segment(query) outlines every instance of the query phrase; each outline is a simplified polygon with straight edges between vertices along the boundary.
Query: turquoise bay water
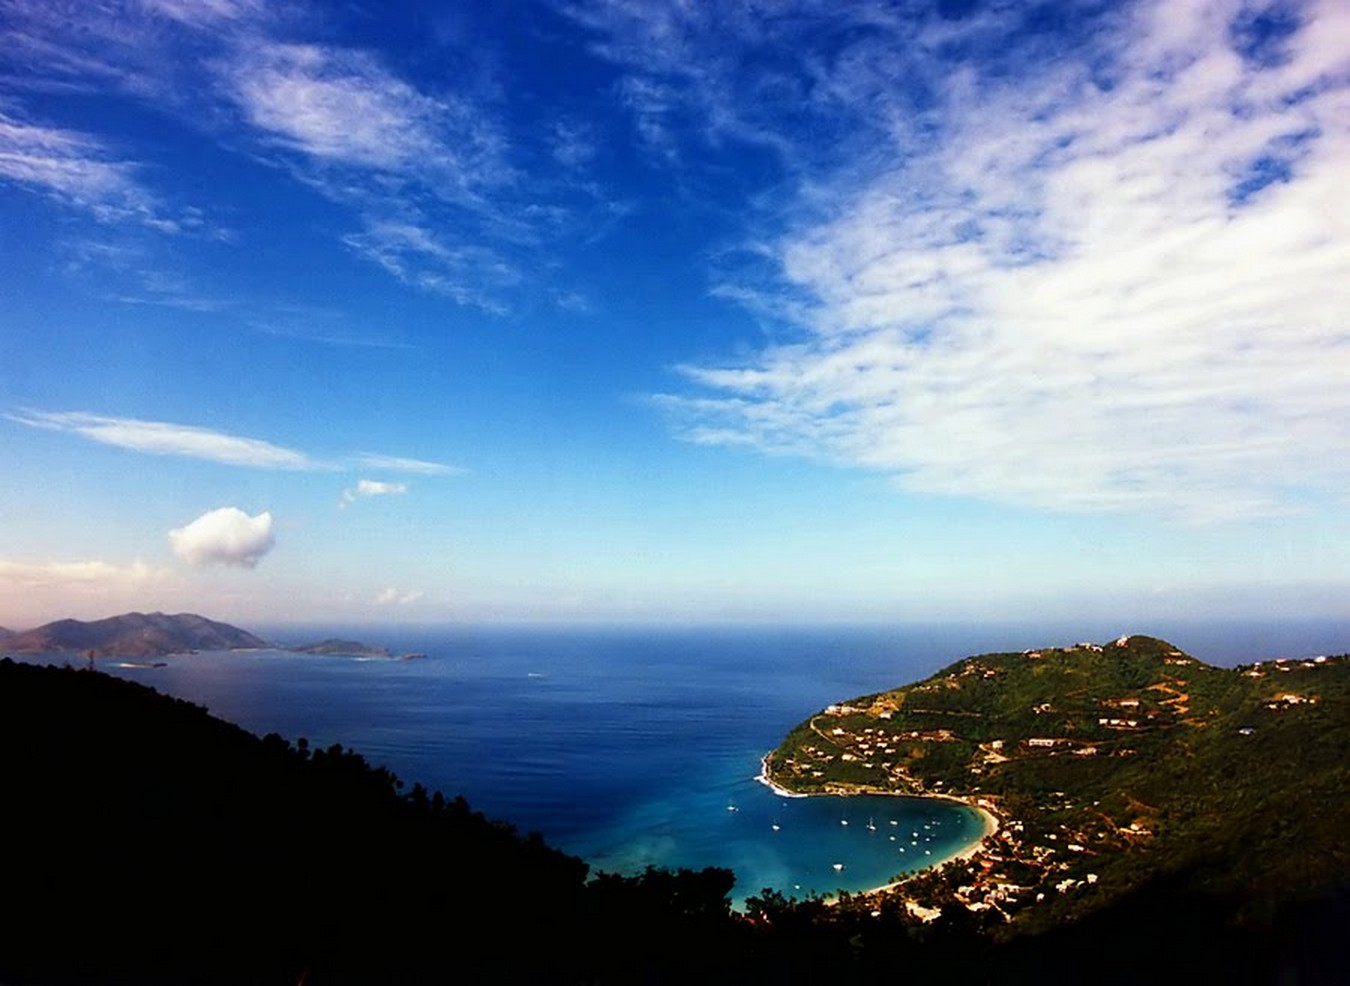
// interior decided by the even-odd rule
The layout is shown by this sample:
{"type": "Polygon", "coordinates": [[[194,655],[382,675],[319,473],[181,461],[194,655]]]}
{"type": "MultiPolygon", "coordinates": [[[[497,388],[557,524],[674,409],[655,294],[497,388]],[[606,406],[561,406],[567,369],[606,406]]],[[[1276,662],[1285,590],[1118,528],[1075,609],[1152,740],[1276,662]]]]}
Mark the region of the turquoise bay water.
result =
{"type": "MultiPolygon", "coordinates": [[[[468,798],[473,807],[532,832],[604,869],[633,873],[645,866],[726,866],[737,872],[737,900],[769,887],[790,894],[865,889],[958,852],[979,836],[981,822],[969,809],[945,801],[890,798],[783,798],[756,780],[761,758],[793,725],[831,702],[916,680],[968,654],[1113,637],[1119,628],[911,627],[900,628],[696,629],[341,628],[341,633],[401,652],[426,652],[426,660],[398,661],[306,656],[276,650],[172,656],[163,668],[126,668],[104,660],[103,668],[192,701],[253,731],[347,746],[412,782],[468,798]]],[[[1196,655],[1220,664],[1278,655],[1269,641],[1295,655],[1335,649],[1348,627],[1245,629],[1234,626],[1194,628],[1195,644],[1179,633],[1170,638],[1196,655]]],[[[278,629],[263,635],[286,645],[332,635],[336,628],[278,629]]]]}

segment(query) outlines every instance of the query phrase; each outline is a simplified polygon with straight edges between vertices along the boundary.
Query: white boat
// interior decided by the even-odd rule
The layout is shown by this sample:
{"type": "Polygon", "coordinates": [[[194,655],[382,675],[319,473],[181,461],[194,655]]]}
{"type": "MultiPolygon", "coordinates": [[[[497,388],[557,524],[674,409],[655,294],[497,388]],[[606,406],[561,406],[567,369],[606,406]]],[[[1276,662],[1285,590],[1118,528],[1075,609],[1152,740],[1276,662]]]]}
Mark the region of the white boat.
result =
{"type": "Polygon", "coordinates": [[[833,865],[834,870],[837,872],[844,870],[844,864],[836,862],[833,865]]]}

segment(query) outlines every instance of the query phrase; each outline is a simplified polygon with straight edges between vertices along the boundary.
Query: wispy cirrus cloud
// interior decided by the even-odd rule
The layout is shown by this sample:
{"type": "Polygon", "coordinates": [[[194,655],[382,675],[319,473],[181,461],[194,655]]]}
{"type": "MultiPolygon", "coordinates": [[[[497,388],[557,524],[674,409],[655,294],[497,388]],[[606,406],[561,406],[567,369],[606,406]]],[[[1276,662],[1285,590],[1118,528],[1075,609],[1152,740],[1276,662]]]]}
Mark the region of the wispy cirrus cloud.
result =
{"type": "Polygon", "coordinates": [[[278,146],[326,165],[374,170],[419,182],[433,176],[450,184],[439,191],[448,196],[458,196],[471,187],[495,184],[505,177],[506,166],[499,156],[502,140],[486,115],[464,100],[447,95],[429,96],[390,72],[368,52],[324,46],[271,43],[231,53],[219,67],[228,92],[250,122],[278,146]]]}
{"type": "Polygon", "coordinates": [[[141,0],[141,5],[153,13],[195,28],[206,28],[240,21],[265,15],[266,5],[260,0],[141,0]]]}
{"type": "Polygon", "coordinates": [[[275,469],[312,469],[321,467],[318,462],[304,453],[257,439],[233,435],[201,427],[128,418],[109,417],[81,412],[54,412],[24,410],[6,415],[10,420],[32,427],[74,434],[99,443],[148,454],[187,457],[228,465],[275,469]]]}
{"type": "Polygon", "coordinates": [[[458,467],[418,459],[370,453],[362,453],[354,457],[354,463],[367,468],[426,475],[447,475],[462,474],[464,470],[458,467]]]}
{"type": "MultiPolygon", "coordinates": [[[[553,235],[571,212],[522,191],[510,141],[490,86],[467,78],[433,91],[402,75],[371,49],[293,40],[316,32],[312,11],[236,0],[156,0],[117,11],[90,9],[78,33],[51,4],[14,0],[12,23],[0,29],[0,67],[27,89],[116,90],[176,116],[237,151],[250,153],[351,212],[358,229],[340,237],[345,245],[407,285],[498,316],[509,308],[505,297],[523,282],[520,263],[508,257],[553,235]]],[[[169,230],[209,227],[204,217],[190,210],[171,211],[142,179],[139,163],[121,159],[92,136],[11,121],[8,135],[0,131],[0,154],[11,144],[0,174],[108,219],[134,219],[169,230]]],[[[576,138],[561,153],[581,154],[576,138]]]]}
{"type": "Polygon", "coordinates": [[[490,108],[461,94],[425,92],[395,74],[370,52],[332,46],[264,43],[229,51],[215,63],[221,88],[244,116],[264,151],[278,155],[300,180],[356,211],[362,229],[342,236],[344,245],[408,285],[496,315],[506,313],[505,290],[519,284],[523,276],[501,250],[532,238],[535,224],[514,200],[515,168],[510,164],[505,133],[490,108]]]}
{"type": "Polygon", "coordinates": [[[465,242],[447,242],[446,237],[432,229],[430,223],[420,217],[415,221],[403,218],[393,220],[369,217],[362,232],[345,235],[342,242],[356,253],[373,262],[405,284],[448,297],[463,305],[476,307],[490,314],[501,315],[508,311],[500,290],[520,282],[521,276],[516,268],[491,247],[465,242]]]}
{"type": "MultiPolygon", "coordinates": [[[[1350,152],[1350,59],[1344,47],[1350,11],[1336,3],[1296,4],[1291,17],[1260,22],[1258,9],[1191,0],[1184,3],[1140,3],[1095,16],[1078,49],[1050,51],[1013,8],[956,22],[869,16],[854,40],[825,50],[802,37],[800,66],[770,75],[812,80],[811,96],[794,113],[836,112],[848,120],[847,165],[802,146],[784,156],[800,187],[777,232],[759,243],[778,268],[774,280],[726,285],[728,297],[777,299],[773,314],[788,321],[794,337],[743,361],[681,368],[696,389],[659,398],[686,439],[711,444],[736,444],[891,473],[904,489],[1064,509],[1140,509],[1196,519],[1249,517],[1295,510],[1303,497],[1343,497],[1350,480],[1350,312],[1343,285],[1350,282],[1350,212],[1338,190],[1350,152]]],[[[750,63],[778,24],[702,40],[719,52],[743,44],[750,63]]],[[[738,107],[745,79],[725,79],[706,74],[703,107],[738,107]]],[[[687,21],[671,32],[683,47],[704,28],[687,21]]],[[[745,131],[774,124],[761,103],[745,131]]]]}
{"type": "Polygon", "coordinates": [[[454,474],[455,467],[428,461],[367,453],[337,458],[322,458],[259,439],[240,436],[198,426],[97,415],[84,412],[54,412],[26,409],[5,414],[9,420],[26,426],[78,435],[92,441],[145,454],[191,458],[226,465],[264,469],[341,471],[352,468],[367,467],[427,475],[454,474]]]}
{"type": "Polygon", "coordinates": [[[137,177],[138,164],[118,158],[103,142],[88,134],[30,123],[0,112],[0,178],[87,212],[102,222],[130,221],[165,232],[178,232],[187,227],[200,226],[200,217],[189,214],[173,217],[137,177]]]}

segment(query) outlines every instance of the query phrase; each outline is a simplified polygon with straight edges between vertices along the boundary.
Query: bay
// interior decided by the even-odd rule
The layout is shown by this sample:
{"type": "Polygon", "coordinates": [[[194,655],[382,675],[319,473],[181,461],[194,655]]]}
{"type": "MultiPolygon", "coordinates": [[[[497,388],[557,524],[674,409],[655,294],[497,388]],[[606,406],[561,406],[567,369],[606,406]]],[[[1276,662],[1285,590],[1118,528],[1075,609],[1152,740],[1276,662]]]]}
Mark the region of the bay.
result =
{"type": "MultiPolygon", "coordinates": [[[[477,810],[543,836],[601,869],[633,874],[646,866],[731,867],[737,874],[736,901],[768,888],[791,894],[867,889],[966,849],[981,832],[979,818],[964,806],[928,799],[870,798],[783,798],[756,781],[761,758],[790,728],[828,703],[917,680],[968,654],[1112,638],[1116,628],[1019,625],[771,628],[501,627],[278,627],[264,633],[265,638],[295,645],[335,634],[426,656],[416,661],[304,655],[278,650],[214,652],[169,657],[161,668],[126,667],[109,658],[100,667],[206,706],[213,713],[257,733],[276,732],[321,746],[339,743],[431,790],[464,795],[477,810]]],[[[1333,648],[1350,626],[1214,623],[1178,627],[1169,640],[1216,664],[1333,648]]]]}

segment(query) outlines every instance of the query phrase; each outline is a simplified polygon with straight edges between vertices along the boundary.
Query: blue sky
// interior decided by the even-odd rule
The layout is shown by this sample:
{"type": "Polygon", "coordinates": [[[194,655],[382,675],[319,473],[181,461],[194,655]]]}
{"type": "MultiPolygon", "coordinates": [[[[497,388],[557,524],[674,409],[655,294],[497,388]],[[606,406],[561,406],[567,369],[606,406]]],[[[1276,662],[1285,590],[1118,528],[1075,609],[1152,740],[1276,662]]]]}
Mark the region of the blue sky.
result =
{"type": "Polygon", "coordinates": [[[1350,8],[1339,2],[988,3],[660,2],[613,0],[455,4],[268,3],[263,0],[0,1],[0,623],[11,627],[139,609],[192,610],[235,621],[490,620],[755,621],[1100,618],[1134,631],[1176,616],[1350,616],[1350,195],[1350,8]]]}

